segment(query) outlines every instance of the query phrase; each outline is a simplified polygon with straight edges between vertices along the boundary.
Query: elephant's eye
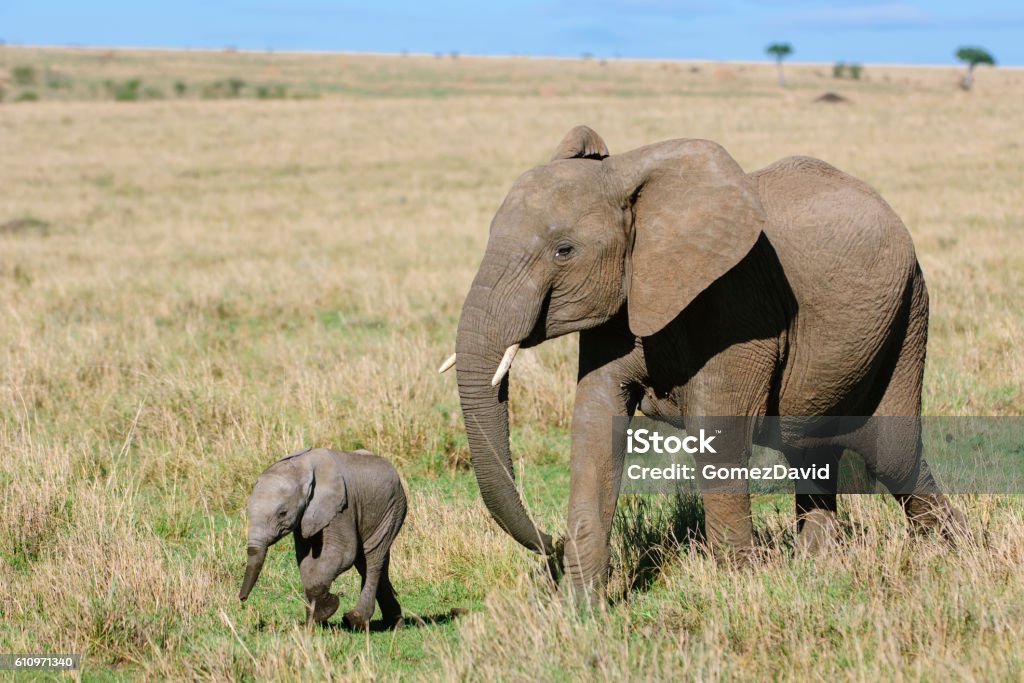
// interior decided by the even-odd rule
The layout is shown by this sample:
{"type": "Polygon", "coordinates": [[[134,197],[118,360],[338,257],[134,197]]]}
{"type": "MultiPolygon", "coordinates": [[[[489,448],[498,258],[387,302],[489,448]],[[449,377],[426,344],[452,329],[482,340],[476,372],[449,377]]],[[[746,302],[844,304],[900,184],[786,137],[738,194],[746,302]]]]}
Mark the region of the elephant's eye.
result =
{"type": "Polygon", "coordinates": [[[568,260],[574,255],[575,251],[574,247],[569,244],[560,244],[555,251],[555,260],[563,262],[568,260]]]}
{"type": "Polygon", "coordinates": [[[278,518],[282,519],[286,516],[287,512],[286,509],[282,509],[278,511],[278,518]]]}

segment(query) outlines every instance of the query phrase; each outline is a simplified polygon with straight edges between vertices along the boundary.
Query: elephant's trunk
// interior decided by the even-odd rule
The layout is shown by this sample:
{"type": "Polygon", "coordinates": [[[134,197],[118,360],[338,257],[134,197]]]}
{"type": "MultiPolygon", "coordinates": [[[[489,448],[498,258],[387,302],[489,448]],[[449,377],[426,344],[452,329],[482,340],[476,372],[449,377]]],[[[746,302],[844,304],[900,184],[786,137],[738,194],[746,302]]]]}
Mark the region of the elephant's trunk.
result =
{"type": "Polygon", "coordinates": [[[488,264],[486,258],[462,309],[456,343],[458,387],[473,467],[485,505],[499,526],[526,548],[545,555],[553,554],[552,538],[536,526],[527,512],[515,484],[509,442],[508,406],[507,401],[509,374],[493,387],[492,381],[507,349],[525,338],[536,323],[544,298],[520,291],[509,293],[487,282],[488,264]]]}
{"type": "Polygon", "coordinates": [[[267,545],[249,545],[247,548],[247,564],[245,573],[239,595],[240,601],[245,601],[249,595],[259,576],[264,563],[267,551],[267,545]]]}

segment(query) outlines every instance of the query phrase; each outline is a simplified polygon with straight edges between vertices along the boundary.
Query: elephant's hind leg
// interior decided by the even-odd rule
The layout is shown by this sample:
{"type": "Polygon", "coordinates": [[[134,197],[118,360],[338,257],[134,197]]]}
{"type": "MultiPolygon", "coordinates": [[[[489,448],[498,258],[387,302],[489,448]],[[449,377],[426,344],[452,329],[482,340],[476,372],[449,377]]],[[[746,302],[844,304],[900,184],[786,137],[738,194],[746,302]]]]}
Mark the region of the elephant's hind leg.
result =
{"type": "Polygon", "coordinates": [[[402,614],[401,607],[396,597],[389,577],[390,555],[390,550],[385,557],[376,594],[377,603],[380,607],[385,625],[391,627],[399,627],[402,622],[402,614]]]}
{"type": "Polygon", "coordinates": [[[367,608],[364,598],[367,592],[366,588],[367,582],[367,560],[361,549],[355,562],[355,566],[361,578],[361,584],[360,593],[355,607],[344,613],[343,620],[346,626],[354,630],[364,630],[368,628],[373,610],[372,597],[367,608]]]}
{"type": "MultiPolygon", "coordinates": [[[[947,542],[955,543],[969,534],[965,516],[949,502],[948,498],[942,493],[930,472],[927,461],[923,458],[919,424],[916,428],[915,446],[910,447],[917,454],[914,466],[905,476],[896,479],[883,476],[879,477],[901,505],[913,531],[917,533],[937,530],[947,542]]],[[[904,438],[891,438],[892,433],[907,430],[882,423],[879,430],[882,434],[878,442],[879,453],[894,452],[907,448],[904,438]]],[[[899,420],[890,417],[885,422],[899,420]]]]}
{"type": "Polygon", "coordinates": [[[961,511],[951,505],[948,499],[941,493],[933,494],[899,494],[895,496],[900,503],[913,529],[917,532],[922,532],[930,529],[938,531],[946,541],[954,544],[969,536],[969,531],[965,517],[961,511]]]}
{"type": "MultiPolygon", "coordinates": [[[[344,615],[345,624],[355,630],[366,630],[374,611],[374,604],[378,594],[378,590],[381,585],[381,578],[389,556],[389,552],[379,546],[365,555],[361,553],[356,563],[357,568],[362,577],[362,587],[355,607],[344,615]]],[[[396,616],[392,614],[384,614],[385,618],[396,616]]],[[[387,581],[388,591],[391,583],[387,581]]]]}
{"type": "Polygon", "coordinates": [[[954,542],[968,534],[966,519],[941,492],[930,471],[923,453],[920,418],[928,317],[928,297],[920,269],[916,270],[912,286],[910,306],[906,332],[885,391],[874,413],[872,433],[876,436],[861,453],[873,463],[878,476],[900,503],[913,529],[918,532],[930,529],[939,531],[947,541],[954,542]]]}
{"type": "Polygon", "coordinates": [[[947,541],[955,541],[967,532],[966,519],[941,492],[930,472],[927,462],[923,456],[920,421],[918,417],[876,415],[850,446],[862,455],[870,471],[893,495],[901,505],[914,532],[919,533],[931,530],[939,531],[947,541]]]}
{"type": "MultiPolygon", "coordinates": [[[[917,425],[914,449],[917,454],[915,467],[911,471],[902,481],[883,481],[901,505],[913,531],[917,533],[936,531],[948,542],[954,544],[968,536],[969,530],[965,517],[961,511],[954,507],[940,490],[930,472],[927,461],[923,458],[920,425],[917,425]]],[[[891,428],[887,429],[883,427],[882,431],[891,433],[900,430],[891,428]]],[[[880,448],[885,448],[884,436],[880,443],[880,448]]],[[[904,439],[896,439],[900,444],[904,439]]]]}

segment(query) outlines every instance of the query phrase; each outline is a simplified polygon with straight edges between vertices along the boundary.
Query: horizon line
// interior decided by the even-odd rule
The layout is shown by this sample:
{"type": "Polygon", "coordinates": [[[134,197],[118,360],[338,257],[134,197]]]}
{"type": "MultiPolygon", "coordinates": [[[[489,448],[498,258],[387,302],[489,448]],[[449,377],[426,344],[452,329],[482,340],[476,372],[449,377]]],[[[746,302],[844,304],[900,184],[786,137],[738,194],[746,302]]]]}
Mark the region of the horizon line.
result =
{"type": "MultiPolygon", "coordinates": [[[[2,42],[0,48],[101,50],[130,50],[160,52],[194,52],[268,54],[381,56],[410,57],[445,57],[456,55],[460,58],[510,59],[590,60],[599,61],[709,63],[754,65],[775,63],[773,59],[754,60],[748,59],[724,59],[689,57],[653,57],[601,56],[590,53],[582,53],[577,56],[554,55],[523,53],[478,53],[455,50],[427,52],[401,50],[395,51],[274,48],[246,48],[231,46],[209,47],[81,44],[39,44],[2,42]]],[[[962,63],[900,63],[878,62],[843,62],[865,66],[896,68],[963,68],[962,63]]],[[[797,66],[819,66],[840,63],[836,61],[810,61],[784,60],[785,64],[797,66]]],[[[995,64],[989,68],[1022,69],[1024,65],[1006,64],[995,64]]]]}

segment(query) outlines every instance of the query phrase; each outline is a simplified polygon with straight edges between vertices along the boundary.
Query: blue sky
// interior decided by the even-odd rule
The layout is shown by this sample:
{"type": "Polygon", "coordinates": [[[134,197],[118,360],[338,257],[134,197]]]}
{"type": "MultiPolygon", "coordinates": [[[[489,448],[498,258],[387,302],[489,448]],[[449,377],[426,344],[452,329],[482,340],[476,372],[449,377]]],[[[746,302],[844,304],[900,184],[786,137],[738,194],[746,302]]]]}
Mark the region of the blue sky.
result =
{"type": "Polygon", "coordinates": [[[786,40],[794,46],[793,60],[955,64],[952,54],[959,45],[980,45],[991,51],[1000,64],[1024,65],[1024,2],[1003,0],[873,2],[869,0],[808,1],[804,0],[579,0],[545,1],[361,0],[274,0],[207,2],[183,0],[174,3],[116,0],[62,1],[0,0],[0,39],[12,44],[43,44],[222,48],[228,46],[246,49],[444,52],[578,56],[585,53],[601,56],[761,60],[766,43],[786,40]]]}

